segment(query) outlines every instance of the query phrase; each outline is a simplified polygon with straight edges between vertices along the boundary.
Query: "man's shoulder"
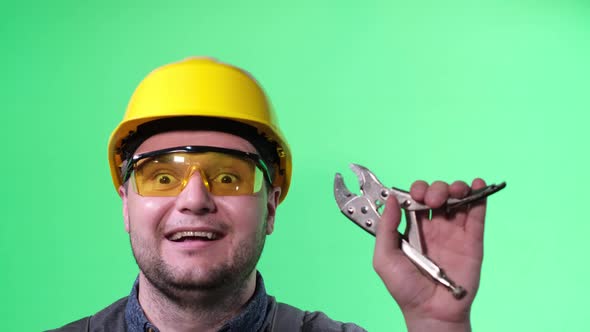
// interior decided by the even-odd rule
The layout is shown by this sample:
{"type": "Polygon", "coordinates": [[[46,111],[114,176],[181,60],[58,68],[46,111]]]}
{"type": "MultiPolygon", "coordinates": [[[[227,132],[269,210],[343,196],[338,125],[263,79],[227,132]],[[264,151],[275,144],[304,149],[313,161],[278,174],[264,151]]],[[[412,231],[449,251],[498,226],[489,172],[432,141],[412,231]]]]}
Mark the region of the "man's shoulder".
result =
{"type": "Polygon", "coordinates": [[[324,313],[320,311],[305,311],[284,303],[277,303],[277,310],[274,319],[274,330],[279,331],[283,331],[283,327],[290,329],[294,327],[299,327],[298,331],[307,331],[311,332],[315,331],[330,332],[366,332],[366,330],[353,323],[346,323],[334,320],[330,318],[324,313]]]}
{"type": "Polygon", "coordinates": [[[339,332],[366,332],[365,329],[353,323],[347,322],[342,322],[333,320],[324,313],[319,311],[315,311],[311,312],[307,312],[304,318],[303,331],[321,331],[332,332],[330,331],[339,332]]]}
{"type": "Polygon", "coordinates": [[[128,298],[125,297],[115,302],[93,315],[75,321],[56,329],[45,331],[48,332],[88,332],[117,331],[125,331],[125,309],[128,298]]]}

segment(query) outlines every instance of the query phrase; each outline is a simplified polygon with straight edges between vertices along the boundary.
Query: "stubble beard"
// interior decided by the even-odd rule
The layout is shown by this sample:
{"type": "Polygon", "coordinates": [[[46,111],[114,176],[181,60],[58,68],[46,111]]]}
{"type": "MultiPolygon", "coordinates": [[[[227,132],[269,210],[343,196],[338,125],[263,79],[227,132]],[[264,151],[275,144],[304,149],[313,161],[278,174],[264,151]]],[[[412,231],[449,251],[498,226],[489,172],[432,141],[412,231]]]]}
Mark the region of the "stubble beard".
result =
{"type": "Polygon", "coordinates": [[[209,295],[215,297],[219,294],[227,291],[234,293],[246,286],[246,281],[254,270],[261,255],[264,245],[266,236],[265,232],[266,226],[266,220],[263,227],[258,231],[254,240],[248,239],[243,240],[235,246],[236,250],[233,260],[218,264],[210,269],[201,271],[178,269],[166,263],[162,258],[157,247],[145,240],[135,236],[130,228],[130,239],[133,255],[140,270],[153,287],[170,300],[182,307],[189,308],[197,304],[195,300],[205,298],[209,295]]]}

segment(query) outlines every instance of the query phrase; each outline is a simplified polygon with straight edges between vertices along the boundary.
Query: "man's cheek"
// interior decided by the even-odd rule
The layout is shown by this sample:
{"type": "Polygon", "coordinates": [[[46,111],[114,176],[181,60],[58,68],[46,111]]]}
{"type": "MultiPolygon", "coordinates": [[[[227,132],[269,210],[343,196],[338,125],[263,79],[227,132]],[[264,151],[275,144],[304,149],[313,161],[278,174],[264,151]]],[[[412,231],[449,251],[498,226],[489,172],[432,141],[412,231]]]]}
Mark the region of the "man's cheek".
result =
{"type": "Polygon", "coordinates": [[[162,206],[162,202],[160,202],[154,199],[147,199],[142,203],[143,207],[147,210],[157,210],[161,208],[162,206]]]}
{"type": "Polygon", "coordinates": [[[131,219],[139,220],[143,223],[149,223],[162,218],[165,213],[168,202],[152,198],[145,198],[136,201],[130,204],[129,214],[131,219]]]}

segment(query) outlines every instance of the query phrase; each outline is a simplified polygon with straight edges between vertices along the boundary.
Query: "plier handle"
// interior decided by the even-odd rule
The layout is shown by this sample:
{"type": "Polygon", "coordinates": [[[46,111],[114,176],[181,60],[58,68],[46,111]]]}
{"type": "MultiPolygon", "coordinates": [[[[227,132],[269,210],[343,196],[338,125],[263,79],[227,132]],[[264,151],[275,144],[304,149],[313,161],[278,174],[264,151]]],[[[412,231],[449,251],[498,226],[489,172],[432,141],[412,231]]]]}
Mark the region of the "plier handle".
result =
{"type": "MultiPolygon", "coordinates": [[[[356,164],[351,164],[350,167],[358,178],[362,195],[355,195],[347,189],[340,173],[335,174],[334,187],[334,193],[336,201],[342,213],[363,229],[374,236],[381,218],[380,210],[384,205],[388,197],[392,195],[396,198],[400,206],[404,210],[406,219],[406,236],[401,235],[401,249],[411,261],[434,280],[440,283],[450,290],[455,298],[460,299],[467,293],[464,288],[455,284],[437,265],[424,254],[416,211],[430,210],[431,208],[412,199],[409,192],[393,187],[389,188],[383,185],[369,169],[356,164]]],[[[503,182],[497,185],[490,185],[472,192],[467,196],[461,199],[449,198],[442,208],[449,212],[459,207],[482,199],[504,188],[507,184],[503,182]]]]}

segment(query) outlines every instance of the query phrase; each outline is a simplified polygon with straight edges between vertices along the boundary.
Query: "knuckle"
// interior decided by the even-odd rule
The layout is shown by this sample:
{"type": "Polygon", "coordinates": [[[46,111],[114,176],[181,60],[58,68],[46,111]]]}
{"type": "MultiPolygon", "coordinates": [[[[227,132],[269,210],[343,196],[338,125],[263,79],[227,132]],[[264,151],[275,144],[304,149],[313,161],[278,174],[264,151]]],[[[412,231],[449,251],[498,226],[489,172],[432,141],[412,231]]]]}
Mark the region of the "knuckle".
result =
{"type": "Polygon", "coordinates": [[[428,185],[425,181],[421,180],[416,180],[418,181],[413,182],[410,188],[410,195],[415,199],[421,200],[423,199],[428,187],[428,185]]]}
{"type": "Polygon", "coordinates": [[[440,190],[444,190],[448,188],[449,187],[448,183],[440,180],[438,180],[432,183],[431,188],[437,189],[440,190]]]}

